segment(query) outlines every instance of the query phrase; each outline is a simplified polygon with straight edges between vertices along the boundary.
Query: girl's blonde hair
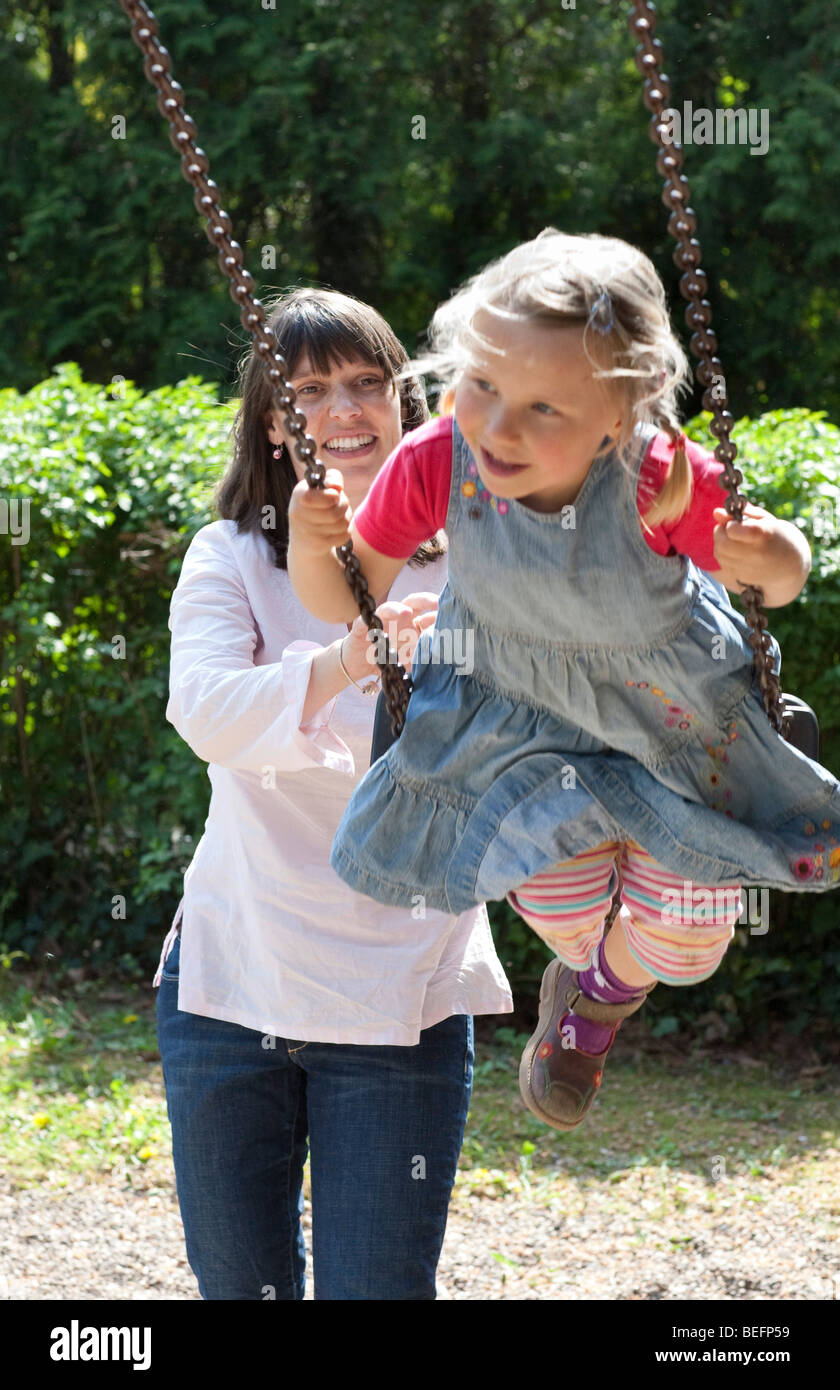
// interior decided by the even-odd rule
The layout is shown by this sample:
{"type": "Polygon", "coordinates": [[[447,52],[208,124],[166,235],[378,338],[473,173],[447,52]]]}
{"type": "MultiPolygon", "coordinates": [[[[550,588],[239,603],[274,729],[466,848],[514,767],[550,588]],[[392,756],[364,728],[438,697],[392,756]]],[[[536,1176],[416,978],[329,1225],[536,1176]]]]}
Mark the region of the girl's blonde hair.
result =
{"type": "Polygon", "coordinates": [[[663,487],[643,515],[647,527],[677,520],[688,508],[692,493],[692,473],[683,444],[675,399],[691,382],[690,364],[671,327],[664,288],[649,257],[624,241],[595,234],[567,235],[550,226],[467,280],[457,292],[436,310],[427,333],[429,351],[407,363],[403,371],[417,376],[432,372],[440,382],[439,410],[451,411],[455,385],[470,363],[476,346],[488,348],[472,326],[478,310],[558,326],[582,325],[584,349],[598,380],[615,382],[621,401],[621,426],[613,447],[625,467],[636,426],[649,423],[666,432],[675,446],[673,462],[663,487]]]}

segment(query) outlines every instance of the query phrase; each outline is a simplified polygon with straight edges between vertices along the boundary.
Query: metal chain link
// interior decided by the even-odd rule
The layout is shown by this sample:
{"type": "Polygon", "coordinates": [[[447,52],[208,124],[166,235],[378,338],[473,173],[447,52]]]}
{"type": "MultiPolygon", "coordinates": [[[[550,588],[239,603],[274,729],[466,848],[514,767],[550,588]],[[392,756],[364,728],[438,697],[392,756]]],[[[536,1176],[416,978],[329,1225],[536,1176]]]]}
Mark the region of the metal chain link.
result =
{"type": "MultiPolygon", "coordinates": [[[[683,151],[679,142],[665,142],[667,126],[661,117],[670,100],[670,83],[661,69],[663,50],[661,41],[654,37],[656,9],[650,0],[635,0],[627,25],[638,42],[635,55],[636,66],[645,79],[643,101],[652,115],[649,132],[652,140],[660,147],[655,166],[665,180],[661,199],[669,210],[668,232],[679,243],[672,259],[683,273],[679,283],[680,292],[689,303],[684,316],[691,331],[690,350],[699,361],[696,371],[697,380],[704,389],[702,408],[713,413],[710,429],[718,441],[713,454],[724,467],[723,479],[730,494],[725,503],[729,515],[740,522],[747,499],[738,490],[744,475],[732,465],[738,451],[729,434],[735,422],[729,410],[721,361],[717,355],[717,337],[710,327],[713,308],[704,296],[708,288],[706,275],[700,267],[701,245],[694,235],[698,219],[689,204],[690,185],[682,171],[683,151]]],[[[750,627],[755,667],[767,716],[774,728],[787,739],[790,728],[790,716],[785,713],[779,677],[773,672],[762,588],[746,584],[740,595],[750,627]]]]}
{"type": "MultiPolygon", "coordinates": [[[[232,225],[229,215],[219,205],[217,184],[208,177],[209,161],[205,153],[195,143],[198,127],[184,109],[184,91],[171,75],[171,59],[167,50],[159,41],[157,20],[143,0],[120,0],[121,7],[131,22],[132,39],[144,55],[144,74],[158,92],[157,107],[169,124],[169,139],[181,158],[181,169],[184,179],[193,186],[195,209],[207,219],[204,229],[209,241],[218,249],[220,269],[230,282],[229,294],[239,307],[241,322],[252,335],[271,382],[273,408],[283,412],[286,427],[295,440],[295,453],[305,467],[305,478],[310,488],[324,488],[325,466],[316,456],[316,441],[306,431],[306,416],[296,405],[296,392],[287,378],[287,364],[265,322],[264,305],[252,295],[256,284],[244,265],[242,247],[231,237],[232,225]]],[[[384,643],[375,642],[375,655],[382,674],[382,685],[395,734],[402,730],[412,686],[411,677],[393,653],[387,636],[384,643]]],[[[344,565],[345,577],[369,631],[385,632],[350,540],[335,551],[344,565]]]]}

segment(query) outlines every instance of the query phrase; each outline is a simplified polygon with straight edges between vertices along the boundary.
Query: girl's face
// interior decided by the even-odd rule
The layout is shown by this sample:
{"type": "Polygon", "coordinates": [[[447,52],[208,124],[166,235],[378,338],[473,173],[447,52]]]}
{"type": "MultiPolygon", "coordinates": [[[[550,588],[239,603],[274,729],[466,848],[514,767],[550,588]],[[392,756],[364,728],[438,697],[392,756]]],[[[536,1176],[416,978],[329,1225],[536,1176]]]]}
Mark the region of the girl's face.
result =
{"type": "Polygon", "coordinates": [[[515,499],[536,511],[553,512],[574,501],[605,436],[617,435],[621,409],[615,388],[593,378],[593,369],[583,351],[583,326],[556,327],[529,321],[510,321],[479,310],[473,323],[476,330],[504,355],[479,349],[458,383],[454,399],[454,415],[476,461],[482,482],[495,496],[515,499]]]}
{"type": "MultiPolygon", "coordinates": [[[[377,473],[402,436],[401,404],[398,390],[378,365],[359,359],[345,359],[326,376],[317,374],[304,353],[290,379],[298,397],[296,404],[307,416],[307,432],[316,440],[318,457],[329,467],[337,467],[343,475],[345,491],[354,510],[366,495],[377,473]]],[[[294,453],[293,436],[284,428],[282,412],[274,412],[268,434],[274,444],[286,444],[298,481],[305,477],[305,468],[294,453]]]]}

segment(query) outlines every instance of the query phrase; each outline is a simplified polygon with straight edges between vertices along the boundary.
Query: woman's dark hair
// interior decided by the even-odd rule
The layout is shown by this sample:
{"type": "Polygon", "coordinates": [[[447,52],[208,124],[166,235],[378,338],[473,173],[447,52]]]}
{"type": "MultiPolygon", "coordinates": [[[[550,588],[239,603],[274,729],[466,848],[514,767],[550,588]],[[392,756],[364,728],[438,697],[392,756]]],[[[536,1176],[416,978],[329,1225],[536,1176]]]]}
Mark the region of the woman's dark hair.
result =
{"type": "MultiPolygon", "coordinates": [[[[238,393],[242,400],[232,426],[233,457],[213,496],[213,508],[221,519],[235,519],[239,533],[256,529],[266,536],[275,553],[276,568],[287,569],[288,510],[291,494],[298,481],[286,446],[280,460],[275,460],[266,422],[271,413],[271,387],[263,362],[252,344],[241,359],[238,370],[238,393]],[[273,529],[264,523],[271,516],[277,521],[273,529]]],[[[345,360],[361,359],[382,370],[391,383],[409,356],[383,317],[374,308],[351,296],[333,290],[299,287],[284,292],[266,305],[266,321],[291,376],[305,353],[317,374],[324,375],[345,360]]],[[[412,378],[395,382],[400,396],[403,433],[415,428],[429,419],[429,410],[420,380],[412,378]]],[[[436,536],[422,544],[407,563],[420,568],[447,552],[436,536]]]]}

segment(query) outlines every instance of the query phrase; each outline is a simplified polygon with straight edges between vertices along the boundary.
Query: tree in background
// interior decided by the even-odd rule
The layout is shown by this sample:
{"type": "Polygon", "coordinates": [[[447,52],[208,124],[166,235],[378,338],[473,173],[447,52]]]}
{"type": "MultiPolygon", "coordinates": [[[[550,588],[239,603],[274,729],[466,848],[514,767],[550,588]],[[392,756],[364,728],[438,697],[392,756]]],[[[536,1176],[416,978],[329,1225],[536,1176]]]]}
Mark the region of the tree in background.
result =
{"type": "MultiPolygon", "coordinates": [[[[470,272],[548,225],[622,236],[650,252],[682,310],[624,4],[593,0],[569,10],[542,0],[429,0],[391,5],[386,16],[368,0],[278,0],[274,11],[253,0],[161,0],[154,8],[227,210],[262,296],[288,283],[327,283],[375,303],[412,350],[437,304],[470,272]]],[[[118,373],[151,388],[196,369],[226,387],[244,335],[178,167],[126,19],[116,0],[95,8],[75,0],[37,0],[0,8],[0,138],[7,156],[0,174],[0,228],[8,262],[0,302],[0,381],[27,389],[61,360],[78,360],[87,378],[108,381],[118,373]]],[[[744,145],[688,147],[685,152],[723,358],[736,413],[798,403],[839,413],[838,279],[840,240],[832,214],[840,157],[834,131],[840,96],[840,36],[830,0],[769,7],[761,0],[662,0],[659,23],[675,105],[766,107],[770,117],[770,150],[755,158],[744,145]]]]}

